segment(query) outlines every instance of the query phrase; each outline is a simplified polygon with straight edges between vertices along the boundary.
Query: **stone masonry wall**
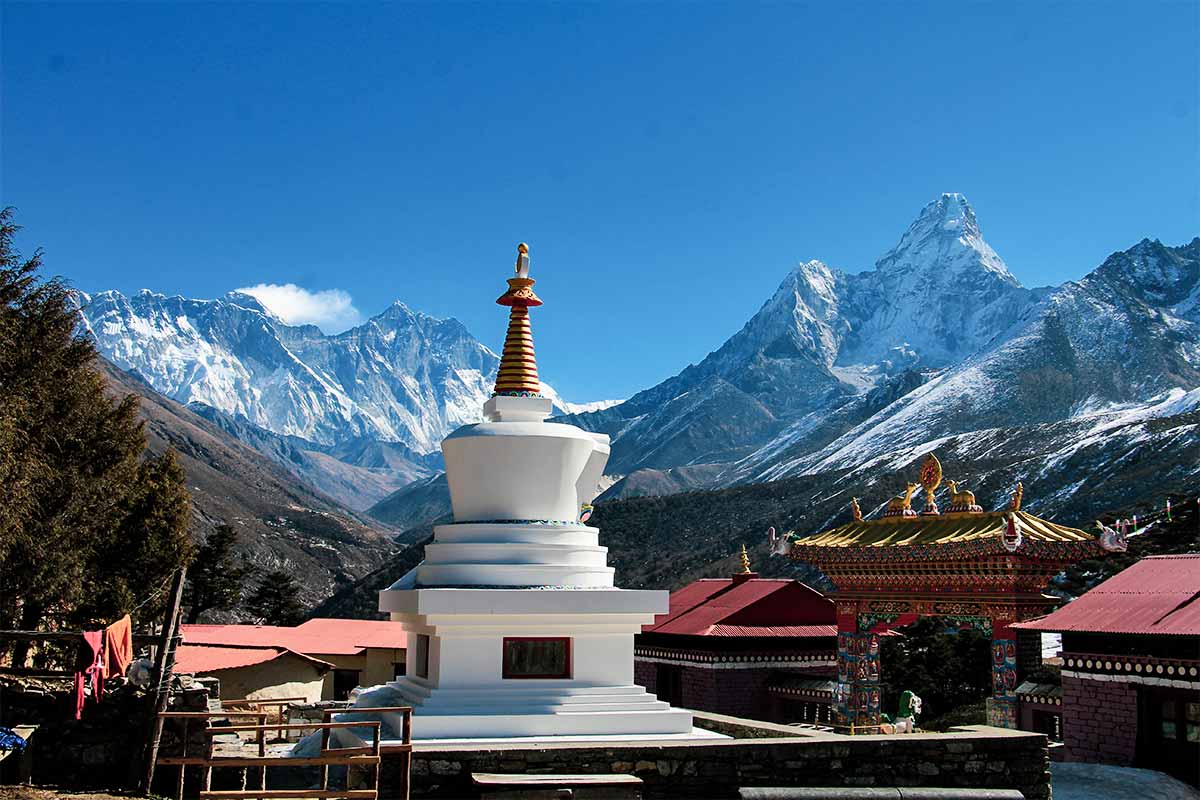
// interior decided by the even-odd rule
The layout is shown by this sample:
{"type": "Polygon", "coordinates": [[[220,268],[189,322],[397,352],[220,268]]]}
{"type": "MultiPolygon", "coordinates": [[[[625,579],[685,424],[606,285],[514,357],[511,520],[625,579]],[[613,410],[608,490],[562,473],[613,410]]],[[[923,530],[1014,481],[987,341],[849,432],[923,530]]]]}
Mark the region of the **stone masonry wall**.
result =
{"type": "Polygon", "coordinates": [[[1132,684],[1116,681],[1102,681],[1063,675],[1063,735],[1066,761],[1099,762],[1123,766],[1132,765],[1135,753],[1138,721],[1137,691],[1132,684]]]}
{"type": "Polygon", "coordinates": [[[767,691],[768,682],[775,670],[763,668],[722,670],[702,669],[686,670],[684,677],[684,706],[739,717],[763,720],[772,720],[771,699],[767,691]],[[689,704],[689,681],[694,689],[695,704],[689,704]],[[688,672],[703,673],[692,676],[688,672]]]}
{"type": "MultiPolygon", "coordinates": [[[[829,734],[769,739],[700,740],[687,743],[646,741],[605,747],[558,744],[509,744],[457,750],[451,745],[418,744],[413,757],[413,797],[472,797],[470,776],[473,772],[551,774],[634,774],[644,780],[646,798],[734,798],[739,787],[758,786],[867,787],[923,786],[943,787],[1016,788],[1029,800],[1050,800],[1049,765],[1044,735],[980,727],[962,733],[848,737],[829,734]]],[[[381,798],[393,797],[399,757],[385,758],[381,798]]]]}
{"type": "MultiPolygon", "coordinates": [[[[772,703],[766,688],[772,674],[779,671],[772,669],[730,669],[716,670],[709,667],[680,666],[682,696],[681,705],[685,708],[754,719],[768,720],[773,718],[772,703]]],[[[657,664],[635,660],[635,682],[653,694],[657,687],[657,664]]]]}
{"type": "Polygon", "coordinates": [[[657,664],[637,659],[634,660],[634,682],[644,688],[651,694],[655,694],[657,687],[657,664]]]}
{"type": "MultiPolygon", "coordinates": [[[[88,698],[80,720],[74,720],[74,696],[71,680],[5,677],[0,680],[0,726],[38,725],[30,744],[33,755],[33,782],[67,787],[95,789],[116,789],[135,786],[142,767],[142,757],[151,711],[151,700],[144,691],[111,679],[101,701],[88,698]]],[[[216,693],[214,680],[193,681],[189,676],[182,676],[186,681],[177,680],[169,699],[170,710],[206,710],[211,692],[216,693]]],[[[176,719],[164,727],[161,749],[164,756],[183,749],[176,719]]],[[[189,730],[189,752],[202,752],[207,740],[197,725],[189,730]]]]}

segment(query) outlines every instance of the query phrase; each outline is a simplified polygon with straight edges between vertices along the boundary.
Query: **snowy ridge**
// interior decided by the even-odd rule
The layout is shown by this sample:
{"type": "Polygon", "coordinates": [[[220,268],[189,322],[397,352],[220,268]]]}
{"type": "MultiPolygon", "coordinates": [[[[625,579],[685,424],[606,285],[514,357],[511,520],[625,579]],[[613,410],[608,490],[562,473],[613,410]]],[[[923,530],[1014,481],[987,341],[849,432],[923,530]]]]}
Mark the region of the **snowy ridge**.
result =
{"type": "MultiPolygon", "coordinates": [[[[247,294],[231,293],[214,300],[198,300],[143,291],[131,297],[109,291],[80,298],[82,320],[104,356],[122,368],[137,372],[160,393],[186,404],[202,404],[271,432],[328,447],[359,438],[401,443],[419,454],[436,452],[443,437],[461,424],[479,420],[483,403],[489,398],[500,359],[454,319],[439,319],[411,309],[399,302],[362,324],[337,335],[326,335],[313,325],[288,326],[247,294]]],[[[572,405],[561,400],[550,386],[544,387],[561,411],[604,409],[619,401],[572,405]]]]}
{"type": "MultiPolygon", "coordinates": [[[[1086,277],[1054,289],[1023,289],[984,238],[974,211],[963,195],[949,192],[930,202],[872,270],[850,275],[818,261],[806,261],[789,271],[776,291],[748,323],[702,362],[602,413],[580,415],[579,423],[613,436],[615,468],[624,473],[658,472],[638,478],[639,486],[670,485],[666,471],[709,464],[710,487],[804,475],[898,468],[935,446],[956,448],[977,458],[1001,448],[997,437],[1021,437],[1020,431],[1040,431],[1063,457],[1031,456],[1028,464],[1052,471],[1098,449],[1094,436],[1115,435],[1146,446],[1190,441],[1188,425],[1145,425],[1141,435],[1129,415],[1145,415],[1150,420],[1185,418],[1191,413],[1169,400],[1182,391],[1182,404],[1200,384],[1200,238],[1176,249],[1148,239],[1112,256],[1086,277]],[[990,441],[992,450],[979,450],[973,443],[990,441]]],[[[1155,457],[1174,457],[1157,448],[1155,457]]]]}

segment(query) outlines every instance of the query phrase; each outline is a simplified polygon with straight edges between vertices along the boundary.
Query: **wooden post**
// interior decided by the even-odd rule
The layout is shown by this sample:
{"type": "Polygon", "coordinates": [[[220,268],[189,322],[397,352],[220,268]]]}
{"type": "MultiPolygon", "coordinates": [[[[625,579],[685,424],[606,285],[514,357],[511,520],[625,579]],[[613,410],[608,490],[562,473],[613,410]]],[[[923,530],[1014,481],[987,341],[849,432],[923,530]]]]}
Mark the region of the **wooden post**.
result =
{"type": "Polygon", "coordinates": [[[157,660],[158,684],[152,707],[152,714],[148,727],[148,740],[146,745],[143,776],[138,788],[140,796],[148,796],[152,782],[163,728],[163,721],[160,715],[166,709],[175,657],[174,640],[178,635],[182,597],[187,571],[185,566],[176,571],[172,585],[171,600],[164,622],[157,660]]]}

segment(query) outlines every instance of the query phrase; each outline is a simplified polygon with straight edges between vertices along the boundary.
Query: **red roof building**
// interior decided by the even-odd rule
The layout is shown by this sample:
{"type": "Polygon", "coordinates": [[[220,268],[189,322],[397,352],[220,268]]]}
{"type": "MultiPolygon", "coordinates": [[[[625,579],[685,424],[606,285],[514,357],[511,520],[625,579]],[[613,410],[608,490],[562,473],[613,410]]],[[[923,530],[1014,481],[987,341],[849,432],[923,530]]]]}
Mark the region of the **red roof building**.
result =
{"type": "Polygon", "coordinates": [[[281,647],[249,645],[190,644],[184,643],[176,651],[175,671],[215,678],[219,681],[220,697],[225,700],[244,699],[300,698],[311,703],[321,699],[326,678],[334,664],[281,647]]]}
{"type": "Polygon", "coordinates": [[[701,579],[671,593],[668,613],[660,615],[637,636],[635,644],[635,680],[674,706],[779,722],[827,722],[836,654],[836,611],[832,601],[797,580],[761,578],[748,571],[725,579],[701,579]]]}
{"type": "Polygon", "coordinates": [[[1062,724],[1066,760],[1141,766],[1162,770],[1195,784],[1200,784],[1200,554],[1147,557],[1045,617],[1012,626],[1021,630],[1062,633],[1062,724]]]}
{"type": "MultiPolygon", "coordinates": [[[[385,683],[405,673],[407,636],[399,624],[387,621],[317,618],[292,627],[278,626],[198,624],[182,626],[184,644],[179,650],[188,657],[180,670],[209,675],[218,668],[212,665],[218,660],[234,661],[258,658],[255,664],[280,658],[289,653],[324,665],[320,699],[343,699],[356,687],[385,683]]],[[[222,696],[232,696],[223,683],[222,696]]],[[[298,670],[301,663],[292,659],[298,670]]]]}
{"type": "Polygon", "coordinates": [[[175,672],[207,675],[218,671],[255,666],[289,655],[310,663],[323,674],[334,665],[281,647],[244,646],[198,645],[180,645],[176,651],[175,672]]]}

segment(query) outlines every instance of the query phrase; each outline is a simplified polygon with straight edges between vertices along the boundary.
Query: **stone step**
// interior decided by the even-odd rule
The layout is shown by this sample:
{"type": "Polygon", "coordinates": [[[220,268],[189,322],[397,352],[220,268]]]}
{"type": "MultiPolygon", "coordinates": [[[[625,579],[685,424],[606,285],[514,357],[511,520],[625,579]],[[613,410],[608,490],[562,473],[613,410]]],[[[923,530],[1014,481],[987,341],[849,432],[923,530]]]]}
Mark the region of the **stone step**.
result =
{"type": "Polygon", "coordinates": [[[430,564],[426,563],[417,568],[417,587],[507,587],[554,586],[592,588],[610,588],[613,584],[614,568],[599,566],[516,564],[430,564]]]}
{"type": "Polygon", "coordinates": [[[526,564],[564,566],[584,566],[605,567],[608,548],[596,545],[523,543],[499,542],[467,543],[441,543],[436,541],[426,545],[424,567],[443,564],[491,564],[514,565],[526,564]]]}
{"type": "Polygon", "coordinates": [[[434,541],[438,543],[470,543],[497,542],[594,545],[598,543],[599,529],[582,525],[571,526],[491,523],[465,523],[434,526],[434,541]]]}

